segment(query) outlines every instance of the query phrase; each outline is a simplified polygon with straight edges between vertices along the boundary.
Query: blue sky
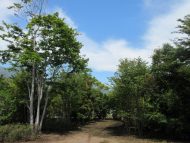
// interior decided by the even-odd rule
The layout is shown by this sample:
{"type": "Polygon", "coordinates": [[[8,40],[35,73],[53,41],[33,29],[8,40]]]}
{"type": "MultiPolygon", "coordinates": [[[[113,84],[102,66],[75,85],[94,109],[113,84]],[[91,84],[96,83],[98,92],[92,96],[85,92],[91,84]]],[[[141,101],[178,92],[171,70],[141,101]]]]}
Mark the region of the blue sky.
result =
{"type": "Polygon", "coordinates": [[[115,38],[119,38],[122,37],[138,43],[138,39],[136,35],[139,35],[144,32],[144,28],[146,25],[146,21],[149,19],[144,8],[143,10],[143,1],[135,0],[122,0],[118,1],[114,0],[76,0],[67,0],[63,2],[59,1],[60,5],[59,6],[63,7],[63,9],[74,21],[77,25],[79,30],[82,31],[86,32],[90,37],[96,41],[100,42],[103,41],[109,37],[115,38]]]}
{"type": "MultiPolygon", "coordinates": [[[[119,59],[126,58],[132,59],[140,56],[149,63],[152,62],[150,58],[155,48],[159,48],[164,42],[171,42],[171,40],[182,35],[176,34],[171,34],[171,32],[175,31],[178,24],[176,20],[183,17],[188,14],[190,14],[190,0],[120,0],[50,0],[47,4],[47,12],[53,12],[57,11],[60,12],[60,16],[64,17],[66,22],[72,27],[76,28],[81,34],[78,38],[83,44],[82,54],[89,58],[89,67],[93,70],[92,74],[104,83],[108,83],[107,77],[113,76],[114,72],[117,70],[117,66],[119,63],[119,59]]],[[[0,15],[0,20],[5,19],[11,21],[10,17],[11,13],[6,10],[5,7],[15,0],[2,0],[0,8],[4,11],[0,15]]]]}

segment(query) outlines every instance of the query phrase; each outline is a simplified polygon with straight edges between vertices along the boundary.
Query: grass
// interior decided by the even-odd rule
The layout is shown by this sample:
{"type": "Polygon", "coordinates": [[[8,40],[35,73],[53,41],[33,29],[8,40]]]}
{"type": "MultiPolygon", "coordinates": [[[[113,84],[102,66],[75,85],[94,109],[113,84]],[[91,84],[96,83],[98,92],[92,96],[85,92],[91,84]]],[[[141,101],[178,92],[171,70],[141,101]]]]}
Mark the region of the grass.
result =
{"type": "Polygon", "coordinates": [[[7,124],[9,125],[0,126],[0,142],[13,142],[21,140],[31,140],[35,138],[36,136],[37,135],[33,134],[32,129],[30,125],[14,124],[15,125],[11,124],[7,124]]]}

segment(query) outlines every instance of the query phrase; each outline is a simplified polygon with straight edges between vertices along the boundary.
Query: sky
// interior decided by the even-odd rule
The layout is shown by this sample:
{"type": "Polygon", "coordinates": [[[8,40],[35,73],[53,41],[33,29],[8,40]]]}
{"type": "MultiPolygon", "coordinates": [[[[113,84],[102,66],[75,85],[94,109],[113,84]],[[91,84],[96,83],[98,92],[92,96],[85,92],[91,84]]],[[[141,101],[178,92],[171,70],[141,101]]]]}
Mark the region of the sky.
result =
{"type": "MultiPolygon", "coordinates": [[[[119,0],[49,0],[46,4],[46,9],[47,13],[59,12],[60,16],[64,18],[66,23],[71,27],[76,29],[80,34],[78,40],[83,44],[83,48],[81,50],[81,55],[85,55],[85,57],[89,58],[89,66],[92,70],[92,75],[104,83],[108,84],[108,77],[113,76],[117,69],[120,60],[125,58],[132,59],[140,57],[149,63],[151,63],[151,59],[154,49],[160,48],[165,43],[171,43],[175,38],[183,36],[173,32],[177,31],[176,27],[180,24],[177,19],[181,18],[183,19],[185,15],[190,14],[190,0],[119,0]]],[[[0,21],[3,20],[13,22],[12,13],[5,8],[17,0],[1,0],[0,10],[1,8],[0,21]]],[[[0,48],[3,49],[5,44],[1,40],[0,44],[0,48]]]]}

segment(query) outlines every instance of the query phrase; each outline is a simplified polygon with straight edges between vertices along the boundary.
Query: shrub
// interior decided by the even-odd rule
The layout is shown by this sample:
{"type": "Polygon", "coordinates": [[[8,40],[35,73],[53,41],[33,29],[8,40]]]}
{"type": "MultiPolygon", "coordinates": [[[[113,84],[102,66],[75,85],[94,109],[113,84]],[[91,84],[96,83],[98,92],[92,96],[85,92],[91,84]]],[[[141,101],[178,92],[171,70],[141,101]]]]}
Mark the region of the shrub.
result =
{"type": "Polygon", "coordinates": [[[0,127],[0,142],[14,142],[20,140],[30,140],[35,138],[36,136],[32,131],[32,130],[31,126],[27,125],[16,124],[14,125],[5,125],[0,127]]]}

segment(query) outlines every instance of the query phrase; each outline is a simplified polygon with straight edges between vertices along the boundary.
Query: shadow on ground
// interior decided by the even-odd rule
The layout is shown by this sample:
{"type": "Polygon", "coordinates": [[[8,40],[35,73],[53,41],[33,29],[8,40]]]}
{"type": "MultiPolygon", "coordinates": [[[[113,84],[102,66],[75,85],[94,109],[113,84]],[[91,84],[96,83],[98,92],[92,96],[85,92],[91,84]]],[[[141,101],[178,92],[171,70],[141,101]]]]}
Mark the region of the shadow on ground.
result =
{"type": "Polygon", "coordinates": [[[108,134],[110,134],[112,136],[125,136],[129,135],[129,134],[124,126],[124,124],[122,122],[118,121],[115,122],[115,123],[110,126],[106,127],[105,130],[107,130],[108,134]]]}
{"type": "Polygon", "coordinates": [[[149,139],[153,140],[157,142],[162,142],[163,140],[167,142],[183,143],[190,143],[189,139],[188,141],[186,140],[174,139],[166,137],[163,135],[157,136],[159,135],[149,134],[143,135],[139,135],[135,133],[129,133],[126,128],[125,129],[124,123],[120,122],[121,121],[117,121],[115,122],[110,126],[109,126],[104,129],[108,131],[106,132],[111,136],[118,136],[122,137],[133,136],[136,138],[141,139],[149,139]]]}
{"type": "MultiPolygon", "coordinates": [[[[34,141],[30,141],[27,143],[124,143],[128,142],[133,143],[156,143],[160,142],[167,143],[165,142],[174,143],[180,143],[180,142],[163,139],[148,138],[144,138],[134,135],[128,134],[128,133],[122,122],[113,120],[104,120],[100,121],[93,121],[88,123],[88,124],[81,126],[75,126],[69,130],[63,130],[62,128],[61,132],[58,130],[43,133],[39,138],[34,141]]],[[[61,128],[61,125],[58,127],[61,128]]]]}

